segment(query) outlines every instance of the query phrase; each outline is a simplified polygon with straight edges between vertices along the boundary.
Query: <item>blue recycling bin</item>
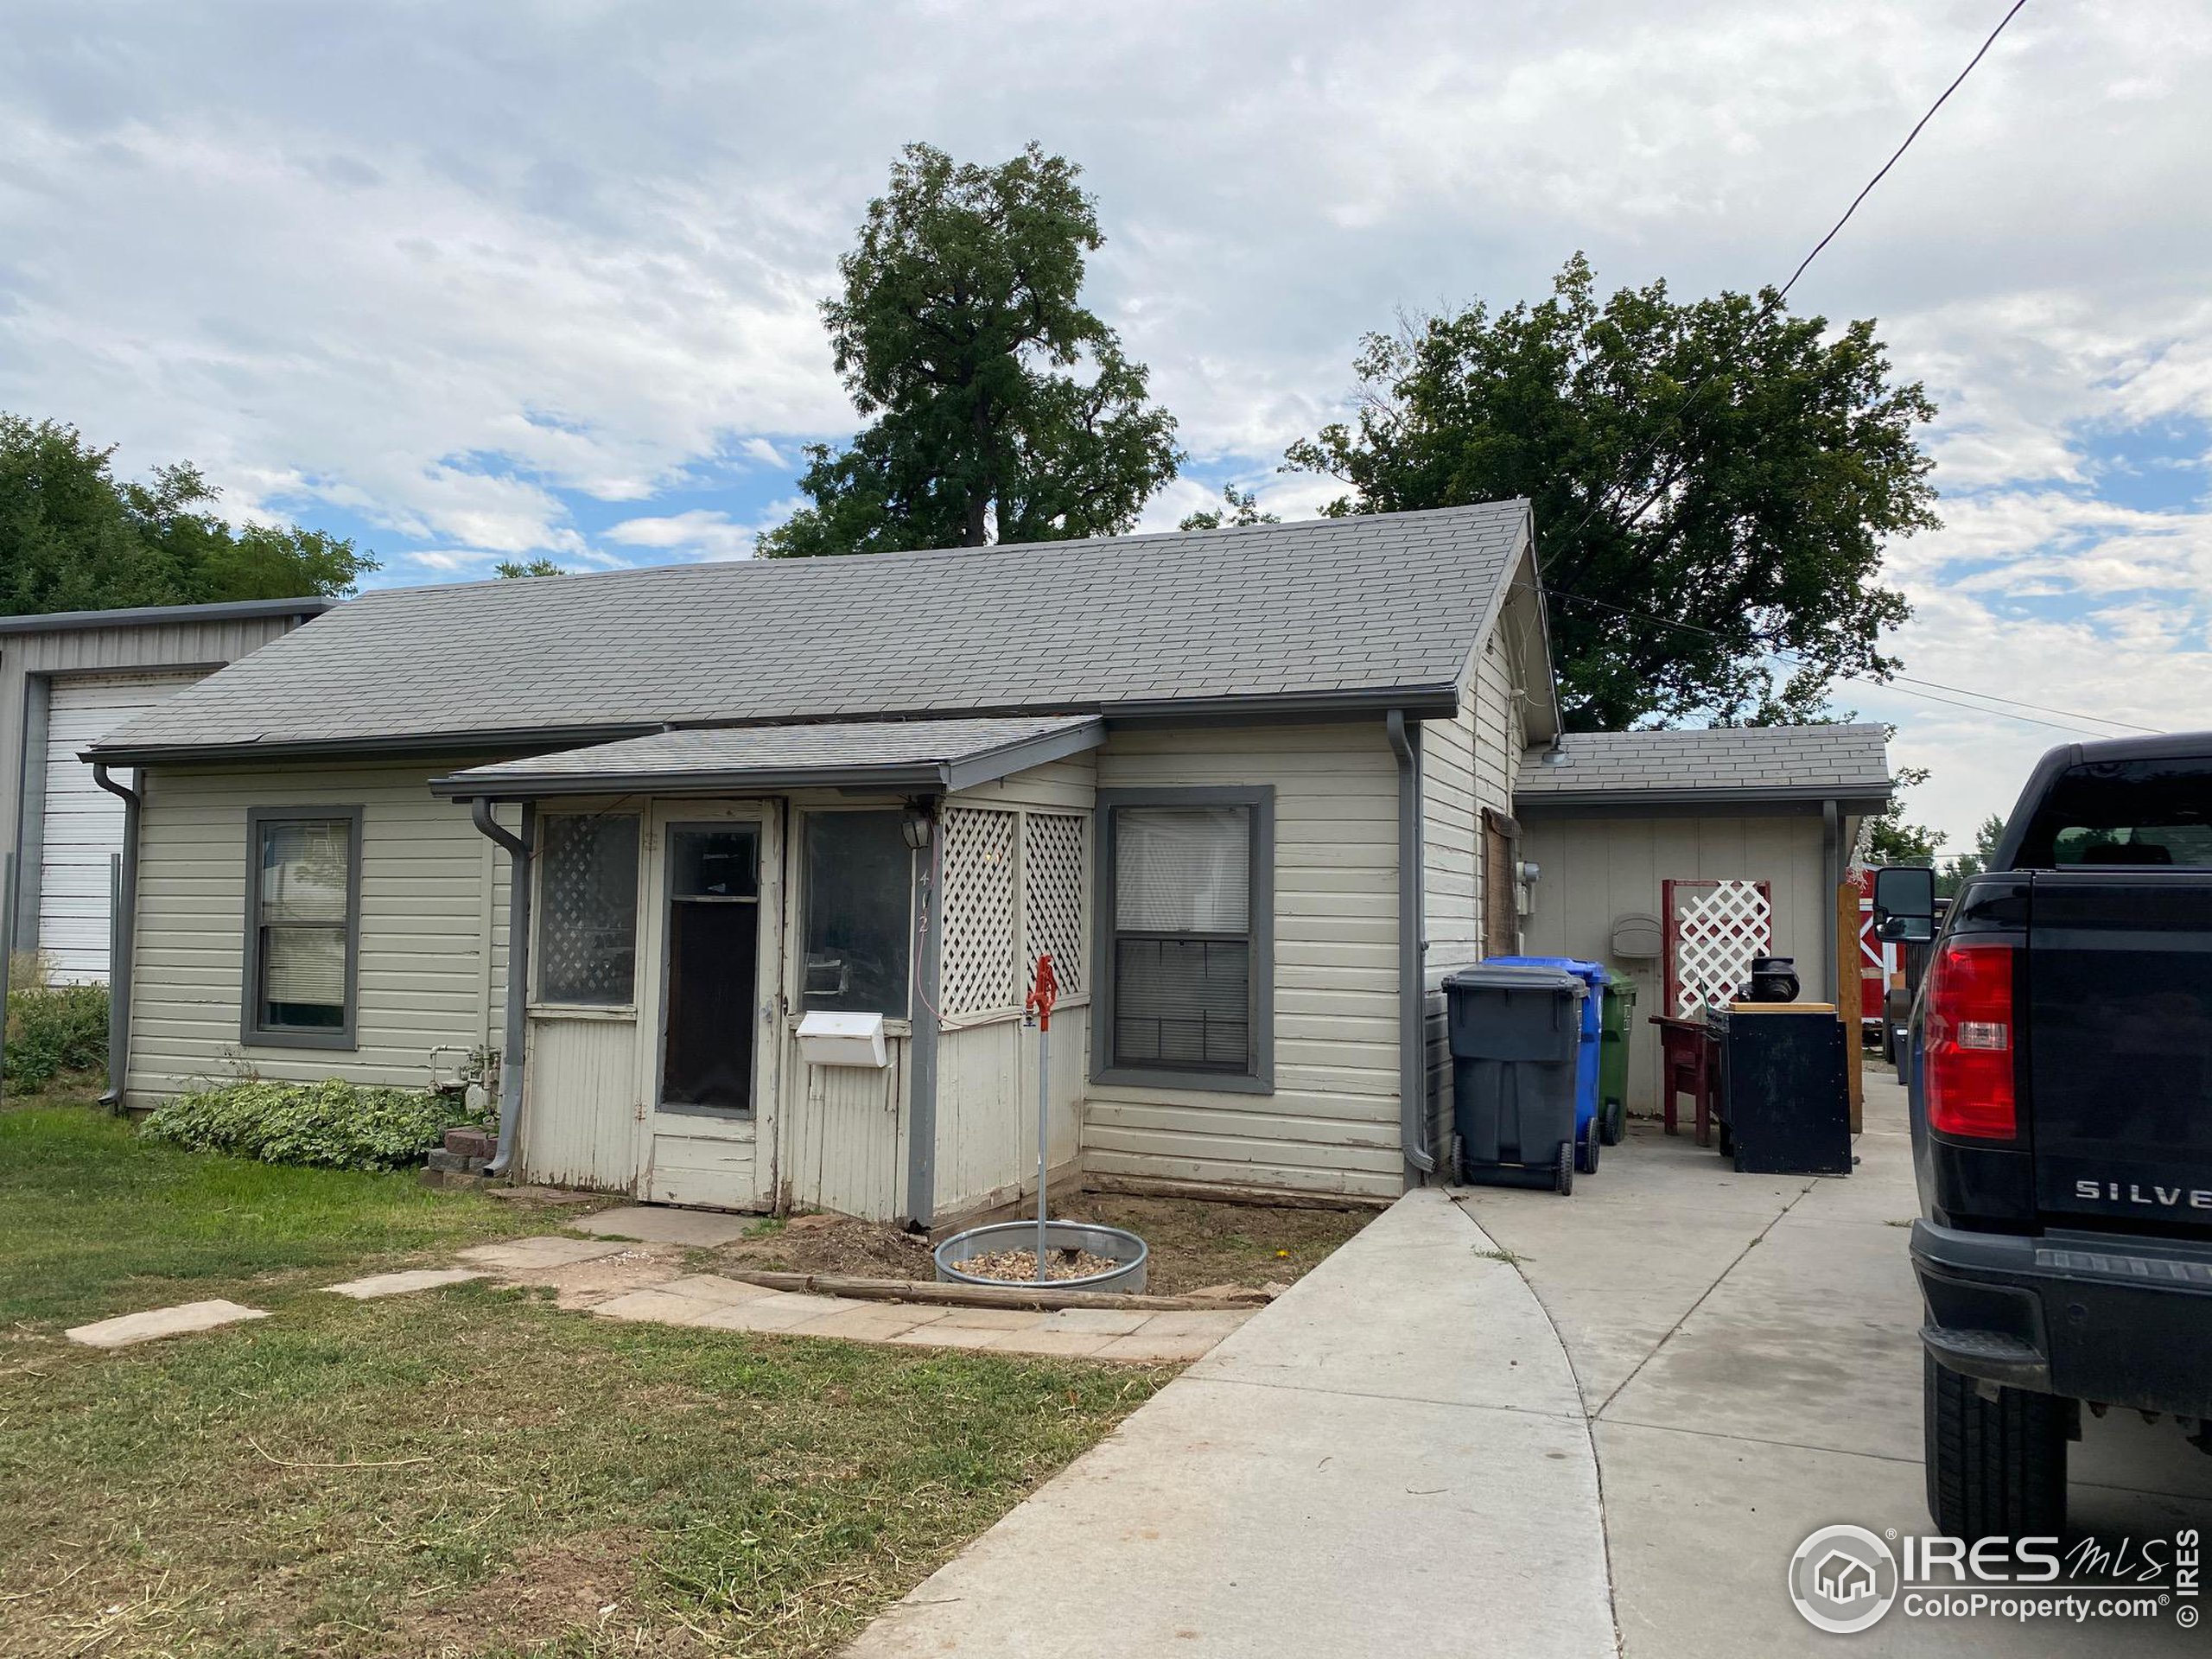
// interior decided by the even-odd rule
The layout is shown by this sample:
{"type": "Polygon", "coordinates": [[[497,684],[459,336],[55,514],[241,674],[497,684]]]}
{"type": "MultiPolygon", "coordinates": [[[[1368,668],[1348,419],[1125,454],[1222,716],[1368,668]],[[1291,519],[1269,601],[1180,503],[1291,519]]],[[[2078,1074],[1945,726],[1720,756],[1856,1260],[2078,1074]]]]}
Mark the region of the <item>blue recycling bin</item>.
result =
{"type": "Polygon", "coordinates": [[[1515,956],[1484,958],[1484,966],[1539,967],[1563,970],[1584,981],[1590,989],[1581,1006],[1580,1040],[1577,1047],[1576,1107],[1577,1166],[1585,1174],[1596,1172],[1602,1139],[1598,1126],[1603,1022],[1603,991],[1611,980],[1608,970],[1599,962],[1560,957],[1515,956]]]}

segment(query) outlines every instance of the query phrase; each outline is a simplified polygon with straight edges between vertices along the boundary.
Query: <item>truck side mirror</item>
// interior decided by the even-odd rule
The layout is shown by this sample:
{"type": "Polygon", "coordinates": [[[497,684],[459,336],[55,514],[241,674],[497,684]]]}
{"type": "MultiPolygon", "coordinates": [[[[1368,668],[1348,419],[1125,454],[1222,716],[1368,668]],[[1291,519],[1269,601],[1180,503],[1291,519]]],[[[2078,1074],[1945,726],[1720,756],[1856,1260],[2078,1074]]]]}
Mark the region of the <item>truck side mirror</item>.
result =
{"type": "Polygon", "coordinates": [[[1936,929],[1935,872],[1930,868],[1917,866],[1883,867],[1875,872],[1873,902],[1876,937],[1883,941],[1911,943],[1932,940],[1936,929]]]}

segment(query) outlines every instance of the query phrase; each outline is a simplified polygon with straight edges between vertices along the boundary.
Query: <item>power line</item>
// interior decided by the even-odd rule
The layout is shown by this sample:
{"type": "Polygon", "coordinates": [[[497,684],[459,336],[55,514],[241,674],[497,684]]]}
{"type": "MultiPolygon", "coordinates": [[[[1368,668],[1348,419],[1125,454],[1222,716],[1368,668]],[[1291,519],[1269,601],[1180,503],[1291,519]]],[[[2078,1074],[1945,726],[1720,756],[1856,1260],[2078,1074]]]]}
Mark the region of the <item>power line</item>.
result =
{"type": "MultiPolygon", "coordinates": [[[[1773,303],[1785,299],[1806,270],[1838,235],[1866,200],[1903,156],[1950,97],[1973,73],[2002,33],[2025,4],[2027,0],[2015,0],[1964,67],[1916,122],[1894,153],[1860,189],[1841,216],[1799,264],[1771,302],[1762,301],[1762,313],[1770,308],[1773,303]]],[[[1585,529],[1603,504],[1610,510],[1626,493],[1630,485],[1625,477],[1612,499],[1607,500],[1604,493],[1592,499],[1573,526],[1562,539],[1570,541],[1585,529]]],[[[1718,365],[1709,365],[1677,397],[1660,424],[1685,410],[1713,375],[1718,365]]],[[[1656,451],[1659,440],[1656,436],[1638,463],[1650,460],[1656,451]]],[[[1656,500],[1669,486],[1662,485],[1651,498],[1656,500]]],[[[1563,592],[1558,596],[1580,599],[1580,595],[1563,592]]],[[[1861,676],[1840,675],[1847,678],[1865,678],[1861,676]]],[[[1539,560],[1538,580],[1543,585],[1539,560]]],[[[1967,696],[1985,695],[1968,691],[1967,696]]]]}
{"type": "MultiPolygon", "coordinates": [[[[1876,686],[1905,685],[1959,693],[1963,697],[1986,699],[1986,703],[1966,702],[1921,691],[1929,700],[1974,711],[1995,715],[2056,729],[2079,731],[2082,725],[2066,726],[2012,711],[2022,708],[2082,723],[2105,725],[2147,734],[2164,734],[2162,730],[2108,717],[2013,699],[1962,687],[1904,676],[1886,677],[1836,669],[1835,677],[1876,686]]],[[[1573,593],[1553,592],[1547,596],[1592,606],[1624,618],[1643,621],[1727,641],[1729,637],[1714,629],[1632,609],[1573,593]]],[[[1804,654],[1757,635],[1753,639],[1770,654],[1796,664],[1807,661],[1804,654]]]]}

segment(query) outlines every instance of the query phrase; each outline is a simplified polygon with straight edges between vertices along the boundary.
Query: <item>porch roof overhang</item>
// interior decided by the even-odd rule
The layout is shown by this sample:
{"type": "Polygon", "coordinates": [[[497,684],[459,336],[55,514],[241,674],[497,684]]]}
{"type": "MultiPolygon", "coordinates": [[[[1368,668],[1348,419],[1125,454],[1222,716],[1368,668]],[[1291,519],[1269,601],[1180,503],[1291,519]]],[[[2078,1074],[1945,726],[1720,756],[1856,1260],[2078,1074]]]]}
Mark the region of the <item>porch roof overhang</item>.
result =
{"type": "Polygon", "coordinates": [[[654,795],[692,796],[815,788],[932,794],[959,791],[1095,747],[1104,741],[1105,722],[1094,714],[1030,716],[813,722],[764,726],[678,728],[466,769],[430,781],[432,794],[444,798],[515,801],[556,796],[654,795]]]}

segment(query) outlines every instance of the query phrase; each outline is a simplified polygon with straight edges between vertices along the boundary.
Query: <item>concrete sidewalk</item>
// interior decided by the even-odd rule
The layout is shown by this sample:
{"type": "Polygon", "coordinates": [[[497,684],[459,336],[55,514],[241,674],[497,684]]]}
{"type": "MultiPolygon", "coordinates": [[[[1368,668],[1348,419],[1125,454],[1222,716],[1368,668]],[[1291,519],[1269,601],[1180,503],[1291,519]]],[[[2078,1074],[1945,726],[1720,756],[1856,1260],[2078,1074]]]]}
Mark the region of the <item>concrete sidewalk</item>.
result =
{"type": "Polygon", "coordinates": [[[1595,1462],[1580,1397],[1563,1349],[1529,1287],[1467,1216],[1436,1191],[1404,1198],[871,1626],[848,1652],[860,1659],[921,1654],[1012,1659],[1117,1659],[1138,1654],[1461,1659],[1470,1653],[1592,1656],[1615,1653],[1595,1462]]]}
{"type": "MultiPolygon", "coordinates": [[[[1917,1211],[1903,1091],[1885,1073],[1871,1074],[1859,1166],[1845,1179],[1738,1175],[1713,1151],[1639,1127],[1566,1202],[1545,1192],[1462,1188],[1459,1202],[1513,1253],[1569,1351],[1599,1456],[1618,1620],[1627,1659],[1702,1659],[1834,1651],[1839,1641],[1802,1623],[1783,1589],[1789,1554],[1815,1527],[1839,1522],[1927,1534],[1921,1459],[1921,1306],[1907,1255],[1907,1227],[1917,1211]]],[[[2187,1525],[2212,1529],[2212,1464],[2172,1430],[2117,1415],[2088,1422],[2072,1458],[2071,1517],[2077,1529],[2140,1539],[2187,1525]]],[[[1849,1643],[1861,1654],[1964,1655],[2202,1652],[2204,1635],[2167,1620],[2068,1626],[1908,1619],[1897,1612],[1849,1643]]]]}

